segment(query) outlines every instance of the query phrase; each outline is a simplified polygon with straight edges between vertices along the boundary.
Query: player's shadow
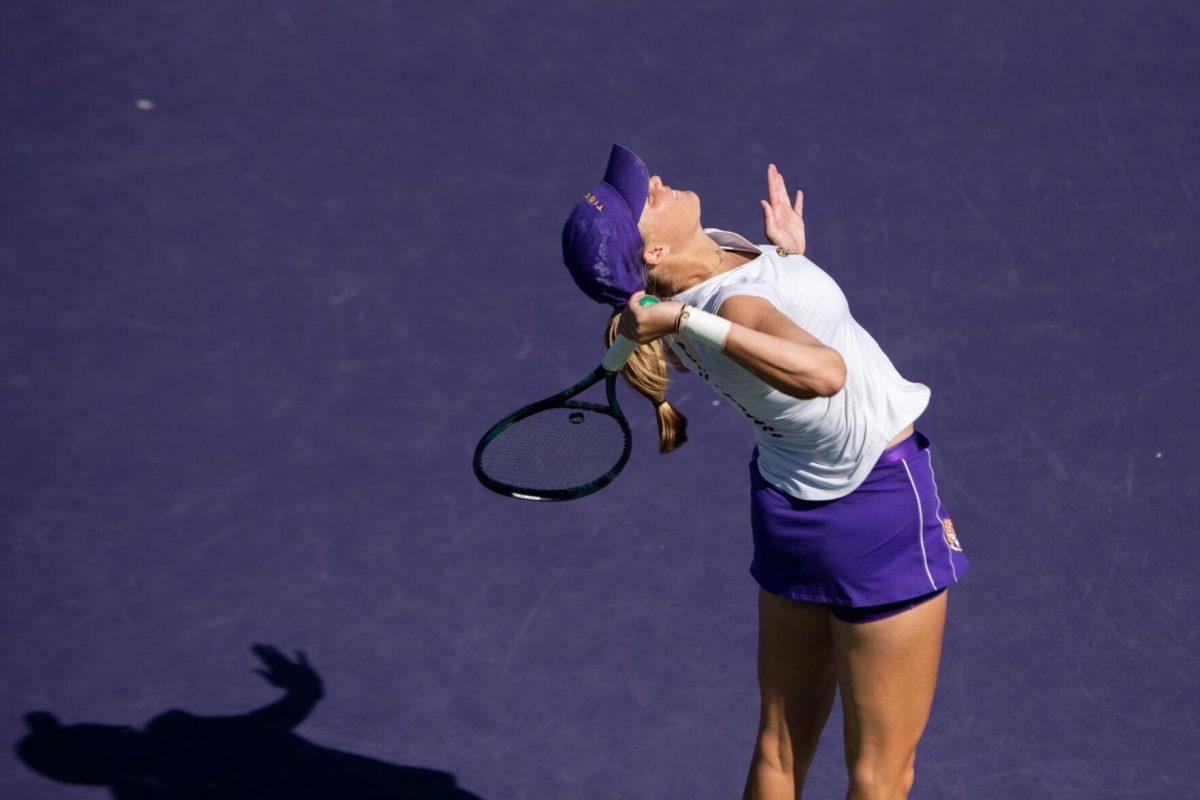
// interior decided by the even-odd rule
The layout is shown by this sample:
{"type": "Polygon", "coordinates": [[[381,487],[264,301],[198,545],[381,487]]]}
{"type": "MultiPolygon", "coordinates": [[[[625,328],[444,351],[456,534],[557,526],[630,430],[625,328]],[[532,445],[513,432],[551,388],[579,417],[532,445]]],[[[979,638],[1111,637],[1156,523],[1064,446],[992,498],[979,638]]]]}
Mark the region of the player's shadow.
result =
{"type": "Polygon", "coordinates": [[[274,703],[242,715],[204,718],[181,710],[168,710],[149,721],[142,732],[130,726],[87,723],[65,726],[49,712],[32,712],[24,716],[30,732],[15,745],[18,757],[35,772],[64,783],[107,786],[117,800],[162,800],[178,798],[281,800],[359,800],[379,798],[422,800],[480,800],[477,796],[457,787],[453,774],[431,769],[397,765],[313,744],[292,732],[323,695],[322,682],[300,651],[294,663],[271,646],[255,645],[254,650],[268,668],[257,670],[271,683],[287,690],[286,695],[274,703]]]}

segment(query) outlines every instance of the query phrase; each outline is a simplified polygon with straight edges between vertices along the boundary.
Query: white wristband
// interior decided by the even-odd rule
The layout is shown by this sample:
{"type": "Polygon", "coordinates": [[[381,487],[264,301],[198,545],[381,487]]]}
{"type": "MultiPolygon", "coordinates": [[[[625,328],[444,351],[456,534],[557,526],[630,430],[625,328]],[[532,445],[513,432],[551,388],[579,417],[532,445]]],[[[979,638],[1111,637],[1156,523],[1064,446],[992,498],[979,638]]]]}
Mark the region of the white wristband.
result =
{"type": "Polygon", "coordinates": [[[693,307],[688,306],[683,310],[679,325],[679,333],[693,340],[718,351],[722,350],[726,339],[733,325],[729,320],[693,307]]]}

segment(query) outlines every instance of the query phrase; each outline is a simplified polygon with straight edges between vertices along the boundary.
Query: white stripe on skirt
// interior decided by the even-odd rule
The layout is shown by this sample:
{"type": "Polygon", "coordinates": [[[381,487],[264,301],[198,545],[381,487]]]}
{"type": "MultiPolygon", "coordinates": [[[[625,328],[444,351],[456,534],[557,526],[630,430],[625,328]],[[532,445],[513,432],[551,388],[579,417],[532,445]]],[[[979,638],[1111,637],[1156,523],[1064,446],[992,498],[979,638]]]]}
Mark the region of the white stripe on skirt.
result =
{"type": "MultiPolygon", "coordinates": [[[[958,580],[956,570],[954,566],[950,545],[946,538],[945,534],[943,533],[942,539],[946,546],[947,550],[947,557],[951,567],[953,577],[955,582],[958,580]]],[[[935,473],[932,466],[931,453],[929,456],[929,465],[935,489],[935,495],[938,497],[940,505],[940,494],[937,490],[935,473]]],[[[927,448],[926,453],[930,452],[927,448]]],[[[940,516],[938,521],[941,522],[940,516]]]]}
{"type": "Polygon", "coordinates": [[[904,466],[917,501],[918,511],[918,539],[920,544],[925,571],[934,590],[938,588],[935,583],[930,572],[927,559],[923,536],[923,510],[921,500],[906,459],[902,459],[901,462],[904,466]]]}

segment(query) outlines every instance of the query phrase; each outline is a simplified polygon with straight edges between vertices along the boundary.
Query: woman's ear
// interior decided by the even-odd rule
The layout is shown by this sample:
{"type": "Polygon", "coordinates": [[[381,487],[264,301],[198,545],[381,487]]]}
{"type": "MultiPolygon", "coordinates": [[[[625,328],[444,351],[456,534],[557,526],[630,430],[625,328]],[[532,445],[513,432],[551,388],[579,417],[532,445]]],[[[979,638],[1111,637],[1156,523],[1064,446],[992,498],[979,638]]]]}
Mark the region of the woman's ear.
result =
{"type": "Polygon", "coordinates": [[[661,262],[669,252],[669,247],[659,242],[654,244],[647,244],[642,251],[642,261],[648,265],[656,265],[661,262]]]}

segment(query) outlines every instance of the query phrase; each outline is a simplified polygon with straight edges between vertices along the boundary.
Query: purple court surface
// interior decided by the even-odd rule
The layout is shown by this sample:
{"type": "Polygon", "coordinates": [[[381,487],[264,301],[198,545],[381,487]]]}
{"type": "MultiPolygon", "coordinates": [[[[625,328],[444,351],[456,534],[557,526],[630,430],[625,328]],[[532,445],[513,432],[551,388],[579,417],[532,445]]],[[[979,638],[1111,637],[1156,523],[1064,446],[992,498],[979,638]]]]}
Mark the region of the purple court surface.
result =
{"type": "MultiPolygon", "coordinates": [[[[749,501],[750,426],[695,375],[682,375],[668,396],[690,419],[690,442],[675,454],[658,455],[651,404],[620,383],[635,439],[631,463],[610,487],[577,502],[539,504],[493,495],[473,478],[470,459],[478,437],[505,412],[571,384],[597,363],[607,311],[577,291],[561,261],[560,233],[570,207],[600,179],[613,143],[633,148],[664,181],[699,193],[704,223],[766,243],[761,208],[769,162],[805,197],[809,257],[839,282],[853,310],[906,378],[929,385],[933,399],[916,426],[930,437],[939,490],[972,568],[952,590],[936,698],[917,756],[914,798],[1122,800],[1200,797],[1200,469],[1200,4],[1193,2],[632,3],[628,2],[9,2],[0,13],[0,798],[739,798],[758,721],[749,501]]],[[[845,791],[841,709],[835,703],[804,796],[840,799],[845,791]]]]}

